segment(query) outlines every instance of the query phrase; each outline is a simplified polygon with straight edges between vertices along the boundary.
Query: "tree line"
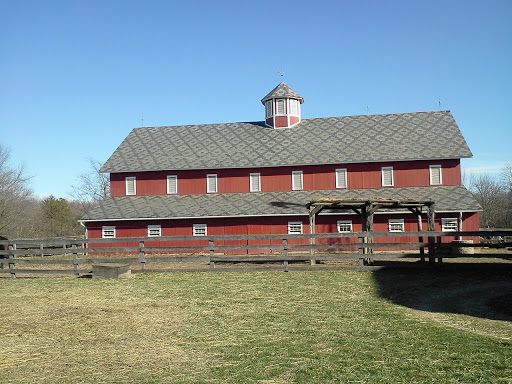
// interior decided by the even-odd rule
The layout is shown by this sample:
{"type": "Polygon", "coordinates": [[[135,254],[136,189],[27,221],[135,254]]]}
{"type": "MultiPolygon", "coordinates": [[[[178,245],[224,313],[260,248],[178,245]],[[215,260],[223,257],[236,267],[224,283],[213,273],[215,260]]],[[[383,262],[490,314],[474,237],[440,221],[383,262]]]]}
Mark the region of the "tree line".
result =
{"type": "MultiPolygon", "coordinates": [[[[35,196],[28,186],[30,178],[23,166],[13,167],[10,163],[11,151],[0,143],[0,236],[15,239],[79,236],[83,236],[85,231],[79,220],[86,212],[110,194],[108,176],[99,172],[101,163],[91,158],[87,159],[89,166],[89,171],[79,176],[77,180],[77,184],[72,186],[71,199],[59,198],[51,196],[42,199],[35,196]]],[[[481,228],[512,228],[512,163],[504,167],[498,177],[492,177],[486,174],[472,175],[463,177],[466,186],[472,193],[483,209],[479,216],[481,228]]]]}
{"type": "Polygon", "coordinates": [[[26,169],[22,166],[15,167],[10,164],[11,156],[10,149],[0,144],[0,235],[12,239],[20,239],[57,237],[84,236],[85,228],[80,224],[79,219],[100,200],[109,195],[109,181],[108,176],[99,172],[100,163],[88,158],[90,171],[79,176],[76,185],[72,186],[71,199],[59,198],[52,196],[44,198],[37,198],[28,185],[31,177],[27,175],[26,169]]]}
{"type": "Polygon", "coordinates": [[[479,216],[480,228],[498,228],[505,229],[512,228],[512,164],[507,164],[501,171],[497,178],[486,174],[474,175],[470,176],[468,182],[465,183],[483,209],[479,216]]]}

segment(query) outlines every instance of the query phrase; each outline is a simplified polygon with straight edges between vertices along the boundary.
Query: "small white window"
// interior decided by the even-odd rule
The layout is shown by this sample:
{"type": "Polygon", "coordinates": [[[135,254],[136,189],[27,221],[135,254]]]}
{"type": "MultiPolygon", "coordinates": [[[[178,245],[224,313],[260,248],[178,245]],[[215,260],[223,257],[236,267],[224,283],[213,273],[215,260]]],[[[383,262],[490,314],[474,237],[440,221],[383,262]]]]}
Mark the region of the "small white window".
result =
{"type": "Polygon", "coordinates": [[[302,222],[288,222],[288,234],[302,234],[303,232],[303,226],[302,222]]]}
{"type": "Polygon", "coordinates": [[[276,100],[276,115],[283,115],[286,113],[285,110],[285,100],[283,99],[280,99],[276,100]]]}
{"type": "Polygon", "coordinates": [[[292,190],[302,190],[303,188],[303,172],[301,171],[292,171],[292,190]]]}
{"type": "Polygon", "coordinates": [[[352,221],[350,220],[341,220],[337,221],[337,229],[338,233],[341,233],[352,232],[352,221]]]}
{"type": "Polygon", "coordinates": [[[167,178],[167,194],[177,194],[177,176],[175,175],[168,175],[167,178]]]}
{"type": "Polygon", "coordinates": [[[292,99],[290,99],[290,114],[296,116],[298,115],[298,100],[292,99]]]}
{"type": "Polygon", "coordinates": [[[207,236],[207,225],[205,224],[193,224],[193,236],[207,236]]]}
{"type": "Polygon", "coordinates": [[[441,220],[442,232],[454,232],[458,230],[458,220],[455,218],[442,218],[441,220]]]}
{"type": "Polygon", "coordinates": [[[381,168],[382,178],[382,186],[392,186],[394,185],[393,174],[393,167],[383,167],[381,168]]]}
{"type": "Polygon", "coordinates": [[[250,191],[252,192],[256,192],[261,191],[260,178],[260,173],[251,173],[250,176],[250,191]]]}
{"type": "Polygon", "coordinates": [[[404,232],[405,229],[404,224],[404,219],[389,219],[388,222],[388,231],[391,232],[404,232]]]}
{"type": "Polygon", "coordinates": [[[217,191],[217,175],[215,174],[208,174],[207,177],[207,193],[216,193],[217,191]]]}
{"type": "Polygon", "coordinates": [[[125,179],[125,183],[126,195],[136,195],[136,178],[134,177],[126,177],[125,179]]]}
{"type": "Polygon", "coordinates": [[[266,108],[266,116],[267,118],[272,117],[272,100],[268,100],[270,101],[267,101],[265,106],[266,108]]]}
{"type": "Polygon", "coordinates": [[[159,225],[148,225],[147,232],[147,236],[150,237],[160,237],[161,235],[161,226],[159,225]]]}
{"type": "Polygon", "coordinates": [[[440,185],[442,184],[441,165],[431,165],[429,166],[430,176],[430,185],[440,185]]]}
{"type": "Polygon", "coordinates": [[[115,226],[103,226],[102,229],[102,238],[115,238],[116,236],[116,231],[115,226]]]}
{"type": "Polygon", "coordinates": [[[336,169],[335,174],[335,178],[336,178],[335,182],[336,184],[336,188],[347,188],[347,169],[336,169]]]}

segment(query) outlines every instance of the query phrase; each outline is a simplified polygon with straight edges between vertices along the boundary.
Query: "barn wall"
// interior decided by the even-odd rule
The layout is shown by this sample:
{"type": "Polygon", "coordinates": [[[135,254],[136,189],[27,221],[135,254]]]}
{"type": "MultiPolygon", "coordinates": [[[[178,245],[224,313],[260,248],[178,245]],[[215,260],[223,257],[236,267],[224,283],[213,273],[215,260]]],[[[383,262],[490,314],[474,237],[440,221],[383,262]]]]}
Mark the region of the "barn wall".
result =
{"type": "MultiPolygon", "coordinates": [[[[303,233],[309,233],[309,220],[307,216],[292,216],[288,217],[262,217],[240,218],[192,219],[168,220],[128,221],[124,222],[86,223],[89,239],[101,238],[101,225],[109,225],[116,226],[116,238],[147,237],[147,226],[151,224],[159,224],[162,228],[162,236],[192,236],[192,224],[207,224],[207,232],[209,236],[222,235],[234,235],[287,234],[287,226],[289,221],[301,221],[303,225],[303,233]]],[[[316,222],[316,233],[336,233],[337,220],[352,220],[354,233],[362,231],[361,219],[355,215],[318,215],[316,222]]],[[[415,216],[411,215],[378,214],[374,215],[374,232],[388,232],[388,218],[404,218],[405,232],[414,232],[418,230],[415,216]]],[[[478,231],[478,213],[463,213],[463,231],[478,231]]],[[[181,241],[171,242],[159,242],[155,240],[161,246],[208,245],[208,241],[199,237],[193,243],[181,241]]],[[[252,245],[269,244],[266,240],[235,240],[231,241],[215,243],[219,245],[244,245],[248,243],[252,245]]],[[[357,238],[341,238],[339,239],[317,239],[317,244],[357,243],[357,238]]],[[[416,242],[418,237],[411,236],[399,238],[376,238],[376,241],[387,242],[416,242]]],[[[458,218],[458,213],[446,214],[436,214],[435,231],[441,231],[441,218],[458,218]]],[[[290,239],[287,244],[308,244],[308,239],[290,239]]],[[[272,247],[267,247],[259,250],[250,250],[249,253],[267,253],[272,252],[272,247]]],[[[138,245],[129,240],[125,243],[111,245],[117,247],[138,245]]],[[[282,239],[272,240],[271,245],[282,245],[282,239]]],[[[423,214],[423,228],[427,229],[427,217],[423,214]]],[[[239,251],[228,251],[225,253],[246,253],[239,251]]],[[[445,243],[454,238],[444,238],[445,243]]],[[[478,242],[478,237],[472,239],[478,242]]]]}
{"type": "Polygon", "coordinates": [[[239,193],[250,192],[249,173],[261,173],[261,192],[289,191],[292,189],[291,180],[292,171],[303,170],[303,184],[304,190],[326,190],[335,189],[335,170],[339,168],[347,168],[347,189],[374,188],[381,188],[381,166],[393,166],[394,182],[394,187],[430,186],[429,165],[442,164],[442,179],[443,185],[461,185],[460,160],[445,160],[441,161],[424,161],[348,164],[284,167],[233,169],[207,170],[172,171],[121,173],[111,173],[111,196],[125,196],[125,177],[136,176],[136,195],[163,195],[167,194],[166,185],[167,175],[178,175],[178,194],[206,194],[206,174],[217,174],[218,180],[218,193],[239,193]]]}

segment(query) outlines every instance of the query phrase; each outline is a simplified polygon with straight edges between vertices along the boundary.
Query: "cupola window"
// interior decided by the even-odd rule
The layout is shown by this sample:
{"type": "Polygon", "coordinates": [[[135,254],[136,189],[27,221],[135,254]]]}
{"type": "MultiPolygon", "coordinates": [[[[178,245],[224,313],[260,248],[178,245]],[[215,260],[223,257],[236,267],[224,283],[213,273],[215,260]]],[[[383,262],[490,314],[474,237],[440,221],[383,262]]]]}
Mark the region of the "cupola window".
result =
{"type": "Polygon", "coordinates": [[[272,100],[270,100],[266,102],[266,117],[268,118],[272,116],[272,100]]]}
{"type": "Polygon", "coordinates": [[[280,99],[276,100],[276,109],[277,115],[284,115],[285,113],[285,100],[283,99],[280,99]]]}

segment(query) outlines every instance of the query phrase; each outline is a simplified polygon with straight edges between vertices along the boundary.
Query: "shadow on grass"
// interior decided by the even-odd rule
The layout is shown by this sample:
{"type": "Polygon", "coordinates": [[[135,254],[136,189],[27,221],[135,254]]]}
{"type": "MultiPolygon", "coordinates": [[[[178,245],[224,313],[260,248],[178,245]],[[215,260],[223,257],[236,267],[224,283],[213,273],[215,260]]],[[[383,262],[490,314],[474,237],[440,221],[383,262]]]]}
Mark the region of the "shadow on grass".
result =
{"type": "MultiPolygon", "coordinates": [[[[381,295],[385,298],[397,304],[422,311],[463,314],[475,317],[497,320],[512,321],[512,264],[448,264],[431,266],[426,263],[417,263],[419,268],[402,269],[394,262],[392,266],[374,272],[374,277],[381,295]]],[[[386,266],[385,261],[378,265],[386,266]]]]}

